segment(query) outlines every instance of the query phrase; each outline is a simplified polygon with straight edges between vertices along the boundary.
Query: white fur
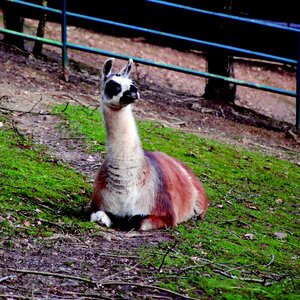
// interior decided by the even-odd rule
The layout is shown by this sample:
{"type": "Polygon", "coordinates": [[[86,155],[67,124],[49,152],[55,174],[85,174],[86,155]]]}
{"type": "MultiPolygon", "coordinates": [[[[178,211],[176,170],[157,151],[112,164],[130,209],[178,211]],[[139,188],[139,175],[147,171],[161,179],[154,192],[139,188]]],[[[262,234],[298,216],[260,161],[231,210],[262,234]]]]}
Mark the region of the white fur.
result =
{"type": "Polygon", "coordinates": [[[100,222],[107,226],[108,227],[109,227],[113,224],[112,223],[110,219],[105,212],[101,210],[91,214],[91,221],[94,222],[100,222]]]}
{"type": "Polygon", "coordinates": [[[124,216],[142,214],[150,214],[155,204],[154,202],[157,184],[153,178],[156,178],[153,168],[146,159],[141,144],[131,106],[130,104],[118,110],[114,110],[120,105],[120,99],[124,92],[129,89],[132,82],[128,77],[129,74],[126,69],[128,65],[118,74],[125,72],[125,76],[112,76],[107,80],[113,80],[121,85],[122,91],[117,95],[110,99],[106,99],[104,91],[105,86],[102,86],[102,100],[101,104],[107,136],[106,141],[106,154],[107,174],[106,181],[107,185],[105,189],[100,191],[102,200],[102,209],[110,212],[119,216],[124,216]],[[149,174],[147,174],[148,181],[141,182],[145,176],[143,173],[145,166],[147,170],[150,166],[149,174]]]}
{"type": "Polygon", "coordinates": [[[142,222],[140,230],[143,231],[148,231],[154,229],[153,223],[150,221],[146,219],[147,220],[145,220],[142,222]]]}

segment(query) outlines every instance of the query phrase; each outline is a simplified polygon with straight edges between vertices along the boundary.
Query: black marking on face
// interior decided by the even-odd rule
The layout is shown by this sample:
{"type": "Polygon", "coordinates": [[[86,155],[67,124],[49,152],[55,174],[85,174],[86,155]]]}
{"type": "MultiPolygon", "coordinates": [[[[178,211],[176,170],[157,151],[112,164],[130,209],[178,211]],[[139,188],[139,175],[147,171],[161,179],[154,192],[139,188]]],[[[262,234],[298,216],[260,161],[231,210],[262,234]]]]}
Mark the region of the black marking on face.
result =
{"type": "Polygon", "coordinates": [[[105,87],[104,92],[107,97],[111,99],[112,98],[117,95],[122,91],[122,89],[121,85],[113,80],[111,80],[107,82],[105,87]]]}
{"type": "Polygon", "coordinates": [[[127,105],[134,102],[138,97],[138,91],[137,87],[132,84],[130,85],[130,89],[124,92],[122,97],[120,99],[120,103],[124,105],[127,105]]]}
{"type": "Polygon", "coordinates": [[[130,92],[133,93],[137,93],[138,90],[136,86],[132,84],[130,86],[130,92]]]}

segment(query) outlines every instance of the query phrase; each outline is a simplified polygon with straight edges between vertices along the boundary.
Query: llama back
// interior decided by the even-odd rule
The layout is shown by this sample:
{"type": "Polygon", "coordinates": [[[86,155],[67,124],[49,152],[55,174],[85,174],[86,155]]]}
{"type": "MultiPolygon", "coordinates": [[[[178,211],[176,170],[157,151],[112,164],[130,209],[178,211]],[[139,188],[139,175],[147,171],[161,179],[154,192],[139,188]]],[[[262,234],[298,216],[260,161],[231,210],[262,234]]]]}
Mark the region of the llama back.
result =
{"type": "MultiPolygon", "coordinates": [[[[194,216],[204,217],[208,207],[208,200],[203,186],[190,169],[180,161],[161,152],[145,152],[145,154],[155,167],[160,185],[158,188],[155,201],[156,205],[151,213],[152,216],[165,215],[169,220],[164,227],[173,226],[181,222],[183,222],[194,216]]],[[[155,222],[155,218],[151,221],[155,222]]]]}

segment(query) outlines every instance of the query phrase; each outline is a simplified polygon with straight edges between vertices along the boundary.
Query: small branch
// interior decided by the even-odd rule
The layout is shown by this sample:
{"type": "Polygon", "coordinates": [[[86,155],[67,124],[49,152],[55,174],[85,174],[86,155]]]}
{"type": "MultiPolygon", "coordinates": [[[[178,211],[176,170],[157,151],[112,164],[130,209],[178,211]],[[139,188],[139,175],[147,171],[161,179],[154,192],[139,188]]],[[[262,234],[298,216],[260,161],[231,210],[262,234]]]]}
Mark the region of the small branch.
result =
{"type": "Polygon", "coordinates": [[[236,279],[238,280],[250,282],[259,283],[265,286],[270,286],[276,282],[278,282],[287,277],[288,275],[285,274],[281,276],[276,279],[267,282],[267,280],[266,278],[262,279],[253,278],[245,277],[240,277],[233,275],[221,270],[217,269],[212,269],[212,271],[219,274],[232,279],[236,279]]]}
{"type": "MultiPolygon", "coordinates": [[[[107,280],[117,276],[118,275],[122,273],[123,275],[126,272],[128,272],[133,269],[137,267],[140,264],[138,263],[133,266],[124,270],[123,269],[120,271],[105,277],[105,278],[102,279],[103,282],[107,281],[107,280]]],[[[101,286],[101,281],[100,284],[101,286]]]]}
{"type": "Polygon", "coordinates": [[[103,286],[120,285],[127,285],[134,286],[142,288],[151,289],[155,289],[159,291],[165,292],[173,295],[179,297],[189,300],[197,300],[196,298],[192,298],[181,294],[171,290],[156,286],[152,285],[142,284],[129,282],[117,281],[111,281],[107,282],[103,282],[99,284],[103,286]]]}
{"type": "Polygon", "coordinates": [[[14,275],[10,275],[8,276],[7,276],[0,278],[0,283],[5,281],[8,280],[14,279],[18,276],[14,275]]]}
{"type": "Polygon", "coordinates": [[[61,112],[62,113],[66,111],[69,105],[69,102],[67,102],[66,105],[61,112]]]}
{"type": "Polygon", "coordinates": [[[179,275],[187,271],[192,270],[198,268],[202,268],[208,265],[210,265],[210,263],[206,263],[202,265],[196,265],[187,267],[180,270],[175,273],[178,275],[179,275]]]}
{"type": "Polygon", "coordinates": [[[65,228],[61,225],[57,223],[43,219],[39,218],[36,220],[39,220],[41,222],[55,226],[61,228],[64,232],[65,230],[65,228]]]}
{"type": "Polygon", "coordinates": [[[228,278],[241,280],[242,281],[252,282],[264,284],[265,286],[266,280],[264,279],[249,278],[245,277],[239,277],[228,273],[222,270],[216,269],[212,269],[212,271],[219,274],[224,276],[228,278]]]}
{"type": "Polygon", "coordinates": [[[162,272],[162,268],[164,264],[165,260],[167,256],[170,252],[170,251],[175,250],[173,249],[177,246],[178,242],[179,241],[175,241],[174,245],[172,246],[174,247],[168,247],[166,252],[163,257],[160,265],[158,269],[160,273],[162,272]]]}
{"type": "Polygon", "coordinates": [[[272,254],[270,262],[266,265],[266,267],[270,266],[274,261],[275,260],[275,256],[272,254]]]}
{"type": "MultiPolygon", "coordinates": [[[[29,298],[26,296],[24,296],[12,294],[0,294],[0,298],[3,299],[1,298],[6,299],[26,299],[26,300],[29,298]]],[[[37,299],[35,298],[30,298],[33,299],[37,299]]]]}
{"type": "Polygon", "coordinates": [[[16,123],[13,119],[12,124],[12,126],[15,131],[22,139],[22,140],[26,140],[26,139],[22,133],[21,134],[16,125],[16,123]]]}
{"type": "Polygon", "coordinates": [[[66,279],[70,279],[80,281],[91,284],[96,285],[96,282],[92,280],[85,278],[74,276],[69,275],[65,274],[53,273],[49,272],[37,271],[21,269],[13,269],[9,268],[8,270],[12,272],[27,274],[39,275],[46,276],[50,276],[62,278],[66,279]]]}
{"type": "Polygon", "coordinates": [[[76,297],[77,300],[79,298],[77,297],[82,297],[82,299],[94,298],[104,300],[112,300],[115,298],[107,297],[103,296],[103,295],[87,293],[83,293],[68,291],[60,291],[62,294],[71,296],[76,297]]]}
{"type": "Polygon", "coordinates": [[[38,115],[44,116],[49,115],[56,115],[56,113],[48,112],[44,113],[38,112],[32,112],[20,110],[11,109],[3,107],[0,107],[0,111],[1,110],[13,113],[27,114],[38,115]]]}
{"type": "Polygon", "coordinates": [[[29,111],[24,112],[20,114],[21,116],[25,114],[29,114],[32,113],[33,109],[43,100],[42,97],[42,95],[40,99],[40,100],[35,103],[31,108],[29,111]]]}
{"type": "MultiPolygon", "coordinates": [[[[165,292],[175,296],[183,298],[189,300],[197,300],[196,298],[192,298],[170,290],[168,289],[152,285],[142,284],[130,282],[116,281],[107,281],[105,282],[99,282],[98,286],[107,286],[122,285],[133,286],[142,288],[155,290],[165,292]]],[[[97,286],[97,284],[96,282],[90,279],[85,278],[81,277],[73,276],[65,274],[53,273],[49,272],[37,271],[21,269],[13,269],[9,268],[8,271],[13,272],[25,274],[29,274],[45,276],[51,276],[66,279],[68,279],[80,281],[97,286]]]]}

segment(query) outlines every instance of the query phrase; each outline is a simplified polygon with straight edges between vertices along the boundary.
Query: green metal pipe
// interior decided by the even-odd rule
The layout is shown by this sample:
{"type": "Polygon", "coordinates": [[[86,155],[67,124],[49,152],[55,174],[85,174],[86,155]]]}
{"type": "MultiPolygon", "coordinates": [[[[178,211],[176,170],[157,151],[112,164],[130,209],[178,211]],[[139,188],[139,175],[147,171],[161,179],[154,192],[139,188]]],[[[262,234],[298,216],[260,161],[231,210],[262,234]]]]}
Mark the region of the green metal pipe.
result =
{"type": "Polygon", "coordinates": [[[62,58],[63,72],[63,76],[66,81],[68,81],[68,63],[67,44],[67,27],[66,8],[66,0],[63,0],[62,7],[62,11],[61,15],[62,19],[61,26],[61,32],[62,50],[62,58]]]}
{"type": "Polygon", "coordinates": [[[61,48],[62,47],[62,43],[58,41],[46,38],[39,37],[24,33],[22,33],[15,31],[3,28],[0,28],[0,32],[7,33],[15,35],[24,37],[26,39],[35,41],[39,41],[46,44],[61,48]]]}
{"type": "Polygon", "coordinates": [[[298,34],[298,61],[297,68],[296,91],[296,126],[299,131],[300,129],[300,34],[298,34]]]}
{"type": "Polygon", "coordinates": [[[200,77],[213,78],[219,79],[233,83],[239,85],[257,89],[264,90],[270,92],[284,95],[292,97],[296,97],[296,93],[292,91],[277,88],[270,86],[245,81],[233,78],[230,78],[218,75],[186,68],[164,63],[158,63],[154,61],[146,59],[120,54],[113,52],[96,48],[90,47],[85,46],[72,43],[67,43],[67,47],[71,49],[97,54],[106,56],[113,57],[124,60],[128,60],[129,58],[133,59],[136,63],[140,63],[146,65],[152,66],[179,72],[200,77]]]}

